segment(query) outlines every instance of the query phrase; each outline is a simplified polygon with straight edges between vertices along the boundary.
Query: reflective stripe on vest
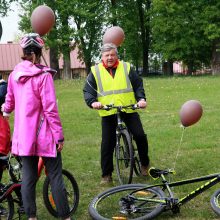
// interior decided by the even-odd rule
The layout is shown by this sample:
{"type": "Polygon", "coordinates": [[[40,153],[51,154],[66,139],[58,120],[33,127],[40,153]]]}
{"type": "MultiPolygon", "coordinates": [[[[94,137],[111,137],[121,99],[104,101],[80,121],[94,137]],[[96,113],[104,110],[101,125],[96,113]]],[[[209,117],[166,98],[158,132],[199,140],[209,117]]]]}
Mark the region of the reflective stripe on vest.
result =
{"type": "Polygon", "coordinates": [[[127,64],[126,63],[122,61],[125,73],[125,75],[127,87],[126,89],[117,90],[105,91],[103,90],[103,86],[101,80],[100,71],[98,65],[95,65],[95,70],[97,78],[98,87],[99,89],[99,93],[97,93],[97,95],[98,97],[105,96],[113,94],[119,94],[124,93],[133,92],[133,87],[132,89],[130,81],[127,68],[127,64]]]}
{"type": "MultiPolygon", "coordinates": [[[[98,64],[98,65],[92,67],[91,70],[95,78],[97,86],[97,91],[98,101],[102,103],[104,105],[110,104],[119,105],[124,105],[135,104],[136,102],[134,93],[129,77],[129,68],[130,68],[129,64],[121,61],[119,61],[119,64],[116,70],[115,76],[113,79],[112,77],[102,64],[98,64]]],[[[116,109],[112,109],[108,111],[102,110],[103,109],[99,110],[98,111],[100,116],[102,117],[111,115],[116,114],[117,110],[116,109]]],[[[123,110],[127,113],[131,113],[135,112],[135,110],[129,109],[125,109],[127,110],[123,110]]]]}

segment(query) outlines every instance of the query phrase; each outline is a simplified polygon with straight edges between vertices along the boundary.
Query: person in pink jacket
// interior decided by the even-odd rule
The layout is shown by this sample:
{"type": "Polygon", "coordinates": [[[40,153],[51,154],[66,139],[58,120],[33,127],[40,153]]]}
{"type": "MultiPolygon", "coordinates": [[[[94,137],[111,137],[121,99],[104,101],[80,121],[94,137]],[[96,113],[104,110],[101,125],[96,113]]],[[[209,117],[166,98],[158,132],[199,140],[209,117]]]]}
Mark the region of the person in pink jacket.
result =
{"type": "Polygon", "coordinates": [[[38,179],[38,163],[39,157],[42,157],[47,170],[51,185],[54,199],[59,215],[63,219],[70,219],[69,214],[69,210],[65,188],[62,178],[62,166],[61,151],[64,145],[64,137],[60,117],[59,117],[53,80],[53,75],[55,71],[47,67],[40,64],[40,60],[44,43],[43,39],[37,33],[31,33],[24,36],[21,41],[21,45],[23,52],[22,62],[16,65],[13,71],[9,76],[8,83],[8,88],[5,102],[2,106],[3,115],[7,116],[14,110],[14,129],[12,141],[12,146],[11,150],[12,154],[21,156],[22,160],[22,187],[21,189],[24,208],[29,220],[33,220],[37,219],[36,198],[35,189],[36,191],[36,183],[38,179]]]}

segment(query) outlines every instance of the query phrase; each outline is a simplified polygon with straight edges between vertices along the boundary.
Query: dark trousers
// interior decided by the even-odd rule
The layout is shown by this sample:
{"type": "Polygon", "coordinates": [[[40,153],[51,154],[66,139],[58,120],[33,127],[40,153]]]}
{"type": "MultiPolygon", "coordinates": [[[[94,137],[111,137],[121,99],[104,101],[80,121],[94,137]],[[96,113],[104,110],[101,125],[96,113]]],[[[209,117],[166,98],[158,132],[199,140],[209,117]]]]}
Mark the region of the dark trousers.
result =
{"type": "MultiPolygon", "coordinates": [[[[38,164],[39,156],[22,156],[22,185],[21,189],[24,208],[28,218],[32,217],[36,217],[36,185],[38,178],[38,164]]],[[[66,192],[62,176],[62,164],[61,153],[58,153],[56,158],[48,157],[42,157],[44,164],[45,165],[50,182],[51,187],[54,201],[60,217],[64,219],[69,217],[69,209],[66,192]]]]}
{"type": "MultiPolygon", "coordinates": [[[[102,117],[102,132],[101,153],[101,161],[102,177],[107,175],[111,175],[113,171],[113,161],[114,151],[116,143],[116,135],[117,117],[116,115],[112,115],[110,116],[102,117]]],[[[149,164],[148,149],[148,142],[147,137],[143,129],[143,127],[139,116],[138,113],[133,113],[125,114],[127,113],[122,113],[122,117],[126,125],[130,131],[133,135],[136,142],[140,159],[141,163],[143,166],[147,166],[149,164]]]]}

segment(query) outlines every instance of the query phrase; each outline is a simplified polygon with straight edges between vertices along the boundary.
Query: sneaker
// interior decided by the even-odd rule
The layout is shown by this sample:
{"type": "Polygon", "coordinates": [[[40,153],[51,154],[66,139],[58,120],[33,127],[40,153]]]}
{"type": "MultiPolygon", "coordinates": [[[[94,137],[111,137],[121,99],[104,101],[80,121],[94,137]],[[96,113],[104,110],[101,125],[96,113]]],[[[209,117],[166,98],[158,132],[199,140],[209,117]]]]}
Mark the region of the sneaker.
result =
{"type": "Polygon", "coordinates": [[[112,183],[112,176],[111,175],[107,175],[103,177],[102,178],[100,184],[103,185],[107,184],[112,183]]]}
{"type": "Polygon", "coordinates": [[[150,167],[150,165],[146,166],[141,165],[141,175],[144,176],[148,176],[148,172],[150,167]]]}

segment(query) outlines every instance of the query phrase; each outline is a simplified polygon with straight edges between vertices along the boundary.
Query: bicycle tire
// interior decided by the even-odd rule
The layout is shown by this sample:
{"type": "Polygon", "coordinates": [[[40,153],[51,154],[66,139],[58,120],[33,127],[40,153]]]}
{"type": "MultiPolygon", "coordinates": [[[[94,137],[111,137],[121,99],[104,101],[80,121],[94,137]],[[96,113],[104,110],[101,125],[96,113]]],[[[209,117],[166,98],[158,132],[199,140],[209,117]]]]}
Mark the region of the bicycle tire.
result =
{"type": "Polygon", "coordinates": [[[142,220],[153,219],[164,211],[165,207],[165,199],[164,201],[165,196],[164,192],[159,188],[154,187],[146,189],[142,189],[148,185],[145,184],[126,184],[109,189],[106,191],[101,193],[93,199],[89,205],[89,213],[93,220],[101,220],[118,219],[125,220],[129,219],[136,220],[142,220]],[[138,189],[141,190],[133,194],[137,200],[128,207],[126,208],[130,209],[137,210],[130,213],[126,212],[127,209],[120,209],[120,204],[122,204],[120,201],[121,198],[138,189]],[[150,202],[143,201],[143,197],[144,199],[151,198],[155,199],[155,202],[152,201],[150,202]],[[162,204],[157,201],[160,199],[162,199],[164,203],[162,204]],[[138,193],[141,198],[142,200],[138,200],[138,193]],[[138,202],[140,205],[138,208],[138,202]],[[140,203],[142,202],[142,206],[140,203]]]}
{"type": "Polygon", "coordinates": [[[118,135],[118,141],[119,145],[117,146],[116,147],[116,171],[118,179],[120,184],[128,184],[132,182],[133,173],[134,165],[133,148],[131,144],[131,141],[130,136],[127,130],[125,129],[123,130],[121,130],[118,135]]]}
{"type": "Polygon", "coordinates": [[[219,189],[215,191],[212,196],[210,200],[211,206],[214,212],[220,216],[220,189],[219,189]]]}
{"type": "MultiPolygon", "coordinates": [[[[69,215],[72,215],[76,210],[78,206],[79,202],[79,190],[78,185],[75,179],[72,174],[68,171],[64,169],[63,168],[62,173],[63,178],[67,193],[67,197],[69,205],[70,210],[69,215]]],[[[50,178],[46,177],[43,186],[43,199],[46,207],[50,214],[55,217],[59,217],[56,208],[55,204],[53,200],[50,183],[49,184],[49,179],[50,178]]]]}
{"type": "Polygon", "coordinates": [[[132,144],[134,155],[134,171],[137,176],[141,176],[141,164],[138,151],[136,144],[137,143],[133,140],[132,139],[132,144]]]}
{"type": "Polygon", "coordinates": [[[12,220],[14,215],[14,205],[13,198],[11,194],[9,194],[2,202],[1,200],[0,206],[1,210],[4,210],[4,214],[3,211],[0,216],[0,219],[3,220],[12,220]]]}

